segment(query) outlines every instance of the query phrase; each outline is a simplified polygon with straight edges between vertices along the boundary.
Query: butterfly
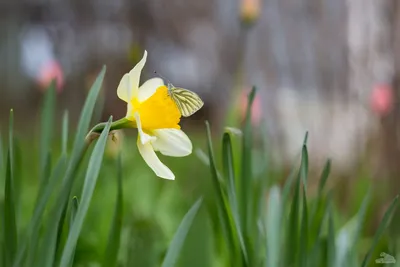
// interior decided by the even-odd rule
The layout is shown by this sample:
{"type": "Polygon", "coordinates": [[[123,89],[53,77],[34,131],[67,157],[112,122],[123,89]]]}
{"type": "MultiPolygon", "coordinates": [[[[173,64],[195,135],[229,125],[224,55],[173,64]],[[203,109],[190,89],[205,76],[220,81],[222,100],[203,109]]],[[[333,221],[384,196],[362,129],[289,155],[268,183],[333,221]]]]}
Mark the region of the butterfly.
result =
{"type": "Polygon", "coordinates": [[[204,104],[204,103],[199,96],[195,93],[191,91],[186,89],[173,86],[171,83],[168,83],[168,95],[170,96],[177,106],[182,116],[187,117],[191,116],[193,114],[199,110],[204,104]]]}

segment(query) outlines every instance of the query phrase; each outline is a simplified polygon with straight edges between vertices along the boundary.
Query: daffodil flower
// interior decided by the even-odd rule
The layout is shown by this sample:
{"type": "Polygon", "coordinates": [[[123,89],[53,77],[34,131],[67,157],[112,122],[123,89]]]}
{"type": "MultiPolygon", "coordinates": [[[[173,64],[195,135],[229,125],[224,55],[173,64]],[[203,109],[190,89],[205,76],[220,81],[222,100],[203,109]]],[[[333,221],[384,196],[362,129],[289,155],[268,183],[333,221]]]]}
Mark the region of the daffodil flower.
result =
{"type": "Polygon", "coordinates": [[[173,172],[165,165],[161,162],[156,153],[158,151],[164,155],[176,157],[182,157],[191,154],[192,150],[192,144],[189,138],[180,128],[179,124],[181,115],[175,103],[168,94],[168,89],[164,84],[163,80],[159,78],[153,78],[146,81],[139,87],[140,76],[147,59],[147,51],[145,51],[143,57],[137,65],[128,73],[123,76],[117,89],[117,94],[119,98],[127,103],[127,111],[125,119],[129,120],[131,127],[138,128],[138,135],[137,144],[139,152],[149,167],[154,171],[156,175],[162,178],[173,180],[175,179],[173,172]]]}

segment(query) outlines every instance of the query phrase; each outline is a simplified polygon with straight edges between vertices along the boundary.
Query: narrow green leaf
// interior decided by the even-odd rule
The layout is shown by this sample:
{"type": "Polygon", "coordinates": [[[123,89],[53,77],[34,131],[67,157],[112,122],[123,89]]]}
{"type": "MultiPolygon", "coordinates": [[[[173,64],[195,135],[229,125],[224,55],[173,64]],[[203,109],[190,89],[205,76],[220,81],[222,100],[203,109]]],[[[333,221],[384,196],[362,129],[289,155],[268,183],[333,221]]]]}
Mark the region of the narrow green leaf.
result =
{"type": "Polygon", "coordinates": [[[300,266],[306,267],[307,265],[308,245],[308,215],[307,200],[305,187],[303,185],[303,209],[301,227],[299,250],[299,258],[300,258],[299,262],[300,266]]]}
{"type": "Polygon", "coordinates": [[[299,215],[300,193],[300,174],[298,174],[296,181],[295,187],[295,191],[293,199],[289,216],[289,228],[287,232],[286,241],[286,254],[285,259],[286,261],[284,266],[289,266],[295,262],[297,258],[298,253],[299,235],[299,215]]]}
{"type": "Polygon", "coordinates": [[[248,262],[247,254],[247,250],[242,233],[238,208],[235,183],[236,181],[234,167],[234,162],[232,148],[231,138],[229,133],[224,133],[223,138],[222,146],[223,154],[223,160],[224,174],[227,179],[227,183],[229,204],[230,204],[228,208],[230,208],[234,222],[234,226],[238,238],[242,253],[244,257],[246,262],[248,262]]]}
{"type": "Polygon", "coordinates": [[[397,206],[399,195],[397,195],[392,202],[388,209],[387,209],[374,237],[373,240],[372,244],[365,257],[363,261],[361,266],[363,267],[367,266],[368,263],[374,250],[383,234],[388,226],[389,226],[391,218],[395,209],[397,206]]]}
{"type": "Polygon", "coordinates": [[[293,183],[294,183],[296,176],[297,170],[297,166],[293,165],[284,185],[282,193],[283,205],[284,206],[286,206],[286,204],[289,198],[293,183]]]}
{"type": "Polygon", "coordinates": [[[306,145],[307,145],[308,139],[308,133],[309,135],[308,131],[306,131],[305,136],[303,140],[303,146],[306,145]]]}
{"type": "MultiPolygon", "coordinates": [[[[0,170],[4,170],[4,153],[3,142],[1,132],[0,133],[0,170]]],[[[0,180],[1,178],[0,182],[3,182],[2,177],[3,179],[3,173],[0,174],[0,180]]]]}
{"type": "Polygon", "coordinates": [[[252,207],[253,207],[252,188],[253,177],[252,166],[252,131],[251,110],[253,102],[255,97],[256,89],[254,86],[248,96],[248,101],[246,114],[243,132],[242,149],[241,179],[240,180],[240,203],[241,225],[244,232],[244,236],[246,237],[245,241],[246,245],[249,241],[250,236],[247,235],[252,232],[251,229],[255,224],[255,220],[252,207]]]}
{"type": "MultiPolygon", "coordinates": [[[[41,255],[47,255],[48,258],[43,259],[45,263],[41,264],[42,267],[53,267],[54,253],[56,246],[58,227],[63,211],[62,207],[68,202],[71,189],[73,184],[76,171],[80,164],[87,148],[85,141],[85,136],[89,129],[89,124],[98,95],[101,88],[101,85],[105,74],[106,68],[104,65],[102,69],[91,88],[83,108],[78,125],[71,155],[62,183],[61,188],[52,209],[51,208],[49,219],[49,224],[45,233],[46,246],[42,249],[46,252],[41,255]]],[[[19,267],[19,266],[14,264],[14,267],[19,267]]]]}
{"type": "Polygon", "coordinates": [[[55,245],[54,258],[55,264],[57,261],[58,263],[60,258],[63,251],[63,245],[65,242],[65,234],[63,235],[66,222],[67,218],[68,202],[66,202],[63,207],[62,209],[62,213],[58,223],[57,230],[56,240],[55,245]]]}
{"type": "Polygon", "coordinates": [[[305,189],[305,191],[307,191],[307,187],[308,171],[308,155],[307,146],[305,145],[303,145],[302,151],[301,168],[300,170],[301,176],[303,182],[303,186],[305,189]]]}
{"type": "Polygon", "coordinates": [[[19,246],[17,256],[13,266],[20,266],[26,250],[29,241],[31,249],[34,249],[37,245],[39,241],[37,238],[39,233],[39,229],[41,224],[41,219],[43,215],[46,205],[51,195],[54,191],[59,180],[62,176],[62,174],[65,169],[66,159],[65,154],[58,159],[58,160],[53,171],[48,184],[46,184],[44,189],[42,193],[38,197],[31,220],[30,221],[27,232],[27,239],[23,240],[22,244],[19,246]]]}
{"type": "Polygon", "coordinates": [[[200,198],[190,209],[184,217],[179,226],[175,234],[171,243],[161,266],[164,267],[172,267],[176,266],[176,262],[178,261],[179,255],[187,235],[189,231],[195,217],[200,207],[202,202],[202,198],[200,198]]]}
{"type": "Polygon", "coordinates": [[[40,181],[38,193],[36,197],[36,202],[34,207],[36,207],[40,197],[43,195],[45,189],[49,181],[51,174],[51,154],[49,150],[46,157],[46,163],[43,170],[40,172],[42,172],[40,181]]]}
{"type": "Polygon", "coordinates": [[[364,221],[366,213],[370,198],[370,190],[369,190],[363,200],[359,210],[357,214],[350,220],[340,229],[336,238],[336,253],[335,266],[339,267],[343,266],[347,264],[357,264],[353,261],[357,261],[356,253],[355,249],[361,233],[363,227],[365,223],[364,221]]]}
{"type": "Polygon", "coordinates": [[[118,251],[119,253],[121,235],[123,214],[123,191],[122,180],[123,182],[122,175],[122,162],[121,155],[119,153],[117,163],[117,197],[116,201],[114,214],[111,228],[106,249],[104,253],[103,266],[106,267],[113,267],[117,266],[118,258],[118,251]]]}
{"type": "Polygon", "coordinates": [[[320,180],[319,184],[318,193],[320,195],[322,194],[323,188],[324,188],[328,177],[329,177],[331,166],[331,161],[329,158],[325,164],[320,180]]]}
{"type": "Polygon", "coordinates": [[[41,116],[40,141],[39,159],[40,167],[39,171],[40,171],[39,175],[40,179],[45,179],[45,176],[48,152],[50,149],[51,144],[53,135],[54,122],[55,106],[56,97],[55,80],[53,80],[50,85],[46,92],[44,100],[42,107],[41,116]]]}
{"type": "Polygon", "coordinates": [[[281,197],[279,187],[275,186],[270,189],[268,203],[266,223],[266,236],[267,246],[266,244],[267,251],[266,256],[265,267],[278,267],[280,262],[281,251],[281,238],[282,228],[281,221],[283,209],[281,197]]]}
{"type": "MultiPolygon", "coordinates": [[[[75,219],[76,214],[79,206],[79,202],[77,197],[75,195],[72,200],[71,210],[70,215],[70,224],[69,222],[70,227],[70,231],[71,231],[73,223],[75,219]]],[[[73,266],[74,257],[75,253],[75,249],[74,249],[71,257],[70,266],[73,266]]]]}
{"type": "Polygon", "coordinates": [[[108,122],[106,127],[103,131],[98,140],[94,148],[91,156],[89,162],[87,170],[82,193],[81,198],[81,202],[78,209],[72,228],[68,236],[63,252],[60,263],[60,267],[67,267],[71,260],[72,255],[77,243],[82,226],[88,210],[89,206],[95,187],[100,170],[103,157],[108,135],[112,120],[112,116],[108,122]]]}
{"type": "Polygon", "coordinates": [[[65,110],[63,115],[62,126],[62,152],[63,154],[67,154],[68,140],[68,131],[69,114],[67,110],[65,110]]]}
{"type": "Polygon", "coordinates": [[[10,170],[11,180],[15,179],[14,178],[14,162],[15,158],[14,153],[14,114],[13,109],[10,110],[9,121],[9,138],[8,142],[9,148],[8,147],[10,164],[11,169],[10,170]]]}
{"type": "MultiPolygon", "coordinates": [[[[36,197],[36,201],[34,206],[36,211],[38,206],[40,199],[45,193],[45,192],[47,185],[51,182],[49,181],[51,174],[51,156],[50,152],[48,152],[46,162],[45,169],[43,170],[42,177],[39,182],[40,183],[38,193],[36,197]]],[[[34,258],[36,254],[36,250],[38,242],[38,237],[39,233],[37,232],[32,232],[33,229],[28,227],[27,238],[28,239],[24,241],[26,242],[30,241],[27,259],[24,261],[30,263],[34,262],[34,258]]],[[[21,245],[25,247],[25,244],[21,245]]],[[[18,253],[20,253],[19,250],[18,253]]]]}
{"type": "Polygon", "coordinates": [[[228,249],[233,257],[237,255],[236,245],[233,235],[232,227],[230,223],[229,214],[227,210],[227,206],[226,206],[221,183],[222,183],[220,179],[218,179],[218,174],[215,163],[215,159],[214,155],[213,150],[210,127],[208,121],[205,122],[206,126],[208,146],[209,160],[209,164],[211,172],[212,184],[214,188],[215,192],[217,211],[222,232],[225,234],[226,242],[230,248],[228,249]]]}
{"type": "Polygon", "coordinates": [[[17,244],[17,226],[16,217],[15,188],[14,165],[14,134],[13,130],[14,124],[14,117],[13,110],[10,110],[9,127],[9,147],[7,157],[6,175],[5,179],[4,208],[4,229],[7,229],[4,234],[5,254],[5,259],[7,266],[11,266],[12,263],[16,254],[17,244]]]}
{"type": "Polygon", "coordinates": [[[334,221],[333,214],[333,210],[331,201],[330,200],[328,211],[328,254],[327,252],[328,266],[326,267],[334,267],[335,265],[336,256],[335,233],[334,221]]]}
{"type": "Polygon", "coordinates": [[[4,213],[4,229],[8,229],[4,233],[4,244],[8,244],[4,247],[5,251],[6,262],[7,266],[11,266],[16,253],[17,243],[17,232],[16,223],[15,208],[14,195],[13,182],[11,161],[10,150],[7,157],[6,179],[5,190],[5,197],[4,202],[5,200],[4,213]]]}

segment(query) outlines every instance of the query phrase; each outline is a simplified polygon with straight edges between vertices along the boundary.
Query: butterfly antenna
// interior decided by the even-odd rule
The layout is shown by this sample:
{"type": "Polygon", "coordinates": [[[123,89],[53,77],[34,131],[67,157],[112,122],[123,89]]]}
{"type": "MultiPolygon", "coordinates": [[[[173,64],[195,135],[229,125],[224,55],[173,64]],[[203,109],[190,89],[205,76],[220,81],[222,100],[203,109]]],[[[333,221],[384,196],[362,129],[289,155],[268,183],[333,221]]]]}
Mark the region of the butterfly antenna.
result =
{"type": "Polygon", "coordinates": [[[170,82],[171,81],[167,79],[155,71],[153,72],[160,77],[164,80],[166,80],[168,83],[173,84],[170,82]]]}

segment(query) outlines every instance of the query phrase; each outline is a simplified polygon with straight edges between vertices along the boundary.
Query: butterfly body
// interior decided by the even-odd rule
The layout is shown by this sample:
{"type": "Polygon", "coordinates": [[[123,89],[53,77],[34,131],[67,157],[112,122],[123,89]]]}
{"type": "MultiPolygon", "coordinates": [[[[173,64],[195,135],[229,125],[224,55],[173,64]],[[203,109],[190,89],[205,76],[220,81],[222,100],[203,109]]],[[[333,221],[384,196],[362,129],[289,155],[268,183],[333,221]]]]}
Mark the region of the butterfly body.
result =
{"type": "Polygon", "coordinates": [[[171,83],[168,83],[168,93],[177,106],[182,116],[187,117],[191,116],[193,114],[199,110],[204,104],[204,103],[199,96],[195,93],[191,91],[186,89],[173,86],[171,83]]]}

